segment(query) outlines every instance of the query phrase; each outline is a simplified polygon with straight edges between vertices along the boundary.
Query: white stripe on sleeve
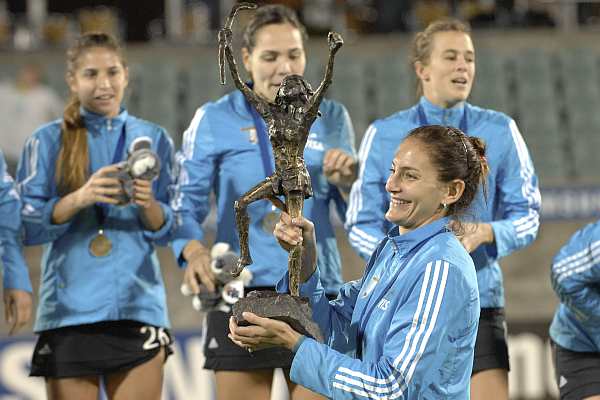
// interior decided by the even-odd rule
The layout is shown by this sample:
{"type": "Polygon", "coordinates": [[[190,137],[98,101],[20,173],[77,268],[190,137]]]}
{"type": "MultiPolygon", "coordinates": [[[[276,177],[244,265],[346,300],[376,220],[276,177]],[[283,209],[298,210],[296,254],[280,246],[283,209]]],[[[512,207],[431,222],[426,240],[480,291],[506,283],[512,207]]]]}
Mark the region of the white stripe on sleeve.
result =
{"type": "Polygon", "coordinates": [[[449,263],[437,260],[434,267],[432,262],[427,264],[423,281],[420,291],[416,309],[413,315],[411,327],[404,340],[404,344],[400,353],[393,362],[394,370],[387,378],[378,378],[365,374],[360,371],[342,367],[338,368],[332,387],[364,397],[374,399],[393,399],[402,396],[408,386],[427,345],[437,321],[445,291],[449,269],[449,263]]]}

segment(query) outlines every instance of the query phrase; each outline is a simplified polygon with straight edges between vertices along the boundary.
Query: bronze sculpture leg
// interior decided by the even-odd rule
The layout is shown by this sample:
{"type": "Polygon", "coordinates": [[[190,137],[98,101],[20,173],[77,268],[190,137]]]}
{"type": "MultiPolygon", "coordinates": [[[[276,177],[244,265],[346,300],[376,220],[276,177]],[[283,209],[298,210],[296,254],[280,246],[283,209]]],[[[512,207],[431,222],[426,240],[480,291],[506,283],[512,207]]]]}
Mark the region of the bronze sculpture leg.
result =
{"type": "Polygon", "coordinates": [[[240,257],[236,268],[232,275],[238,276],[245,267],[247,265],[253,264],[250,254],[248,242],[249,218],[247,212],[247,206],[256,201],[262,199],[267,199],[272,201],[273,194],[272,181],[268,178],[255,186],[243,195],[239,200],[234,203],[234,207],[236,216],[236,223],[239,237],[240,249],[240,257]]]}
{"type": "Polygon", "coordinates": [[[287,210],[286,206],[278,197],[273,194],[269,196],[268,195],[267,199],[270,200],[273,205],[280,210],[284,212],[287,212],[287,210]]]}
{"type": "MultiPolygon", "coordinates": [[[[290,294],[293,296],[299,296],[300,273],[301,271],[303,245],[300,244],[293,247],[290,251],[288,257],[288,267],[290,287],[290,294]]],[[[303,213],[304,193],[301,191],[292,191],[287,194],[286,199],[286,204],[288,212],[292,219],[301,217],[303,213]]]]}

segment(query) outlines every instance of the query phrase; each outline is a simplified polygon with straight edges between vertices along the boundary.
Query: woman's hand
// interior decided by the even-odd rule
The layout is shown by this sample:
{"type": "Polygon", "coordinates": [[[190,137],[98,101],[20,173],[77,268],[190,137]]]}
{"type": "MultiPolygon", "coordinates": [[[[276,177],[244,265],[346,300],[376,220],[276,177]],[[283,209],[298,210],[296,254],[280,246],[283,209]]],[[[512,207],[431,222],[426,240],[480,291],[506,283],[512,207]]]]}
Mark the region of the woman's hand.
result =
{"type": "Polygon", "coordinates": [[[93,174],[83,186],[73,193],[75,206],[79,209],[84,209],[96,203],[119,204],[119,197],[123,195],[124,191],[120,181],[116,176],[119,171],[119,167],[116,163],[99,169],[93,174]]]}
{"type": "MultiPolygon", "coordinates": [[[[484,244],[494,243],[494,234],[491,225],[487,223],[463,223],[461,225],[460,235],[456,236],[469,253],[473,252],[480,246],[484,244]]],[[[454,223],[450,226],[454,229],[454,223]]]]}
{"type": "Polygon", "coordinates": [[[145,228],[151,231],[157,231],[164,225],[164,213],[159,203],[154,197],[152,180],[136,179],[134,181],[132,199],[133,203],[139,206],[141,220],[145,228]]]}
{"type": "Polygon", "coordinates": [[[338,187],[341,191],[343,195],[348,195],[352,185],[356,179],[357,175],[357,168],[358,162],[354,157],[340,149],[336,148],[327,151],[323,160],[323,172],[329,183],[330,183],[338,187]]]}
{"type": "Polygon", "coordinates": [[[183,256],[188,264],[184,272],[183,284],[189,288],[193,294],[199,294],[201,290],[200,284],[203,284],[210,292],[214,292],[216,287],[215,277],[211,267],[211,263],[212,259],[208,248],[198,240],[190,240],[183,250],[183,256]]]}
{"type": "Polygon", "coordinates": [[[292,351],[302,335],[294,330],[285,322],[267,318],[263,318],[249,312],[243,312],[244,319],[253,325],[241,327],[237,325],[234,317],[230,317],[229,324],[230,333],[227,335],[235,344],[250,351],[258,350],[271,347],[284,347],[292,351]]]}
{"type": "Polygon", "coordinates": [[[116,176],[119,171],[119,166],[115,164],[101,168],[93,174],[83,186],[77,190],[61,198],[55,205],[52,214],[52,223],[60,225],[67,222],[76,214],[80,211],[97,203],[103,203],[117,205],[120,201],[120,197],[124,195],[124,191],[120,181],[116,176]]]}
{"type": "Polygon", "coordinates": [[[133,195],[132,199],[135,204],[145,209],[149,208],[156,202],[153,191],[153,186],[152,181],[141,179],[135,179],[133,187],[133,195]]]}
{"type": "Polygon", "coordinates": [[[279,222],[275,225],[274,234],[281,246],[288,252],[298,245],[303,245],[302,260],[302,270],[300,276],[301,282],[306,282],[316,269],[317,254],[316,253],[316,240],[314,226],[311,221],[302,217],[293,219],[286,213],[282,211],[279,222]]]}
{"type": "Polygon", "coordinates": [[[13,335],[30,321],[32,313],[32,306],[33,302],[31,293],[23,290],[13,289],[5,289],[3,294],[5,320],[10,326],[9,335],[13,335]]]}

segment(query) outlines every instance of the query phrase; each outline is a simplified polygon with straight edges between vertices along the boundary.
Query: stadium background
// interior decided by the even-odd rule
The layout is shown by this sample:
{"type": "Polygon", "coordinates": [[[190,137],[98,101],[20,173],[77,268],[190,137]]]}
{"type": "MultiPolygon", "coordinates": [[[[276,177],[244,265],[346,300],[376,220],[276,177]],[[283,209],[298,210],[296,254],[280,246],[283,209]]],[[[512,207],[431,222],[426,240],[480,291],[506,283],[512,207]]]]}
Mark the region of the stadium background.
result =
{"type": "MultiPolygon", "coordinates": [[[[598,217],[600,209],[600,179],[596,149],[600,148],[600,48],[597,44],[600,8],[596,1],[379,1],[301,0],[281,1],[298,9],[312,34],[308,46],[307,76],[314,86],[320,79],[327,51],[324,33],[331,28],[343,32],[346,43],[337,59],[333,85],[328,96],[347,105],[355,127],[357,148],[369,121],[407,107],[414,103],[414,76],[408,64],[411,33],[439,15],[455,15],[469,19],[475,28],[473,35],[477,56],[477,75],[470,101],[474,104],[503,111],[515,118],[532,154],[542,190],[543,207],[540,233],[532,246],[502,260],[506,292],[511,360],[511,399],[554,399],[556,393],[547,343],[547,328],[557,302],[549,284],[549,266],[553,255],[575,230],[598,217]]],[[[197,106],[219,97],[232,88],[219,86],[214,32],[233,1],[189,0],[143,1],[80,1],[24,0],[0,2],[0,80],[11,80],[22,65],[35,64],[43,66],[45,83],[66,99],[67,91],[64,81],[64,48],[82,30],[107,29],[126,41],[131,80],[127,101],[129,112],[167,127],[177,145],[197,106]]],[[[167,364],[165,399],[212,399],[211,375],[201,369],[201,315],[192,309],[190,300],[179,294],[182,272],[178,269],[168,248],[159,250],[168,292],[169,308],[176,339],[176,353],[167,364]]],[[[0,339],[0,399],[44,399],[43,382],[26,376],[34,339],[29,326],[21,336],[7,338],[7,328],[2,321],[0,339]]],[[[336,224],[346,280],[361,276],[363,263],[348,246],[340,223],[336,224]]],[[[41,247],[25,249],[34,288],[38,287],[41,247]]],[[[209,232],[214,229],[214,217],[205,222],[209,232]]],[[[276,391],[272,399],[286,398],[276,391]]],[[[11,134],[1,130],[0,137],[11,134]]]]}

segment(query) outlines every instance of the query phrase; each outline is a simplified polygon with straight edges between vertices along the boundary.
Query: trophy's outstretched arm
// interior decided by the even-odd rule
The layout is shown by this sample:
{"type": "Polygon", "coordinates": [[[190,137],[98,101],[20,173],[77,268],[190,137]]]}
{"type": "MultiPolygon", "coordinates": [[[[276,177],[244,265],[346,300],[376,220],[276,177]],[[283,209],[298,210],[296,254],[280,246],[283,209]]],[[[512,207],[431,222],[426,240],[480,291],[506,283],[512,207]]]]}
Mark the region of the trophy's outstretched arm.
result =
{"type": "Polygon", "coordinates": [[[218,37],[219,43],[218,57],[220,77],[221,84],[224,85],[225,83],[225,60],[224,62],[225,54],[225,49],[227,45],[231,46],[231,32],[229,32],[229,38],[223,37],[227,33],[224,31],[231,31],[235,17],[238,11],[242,9],[256,9],[257,5],[253,3],[241,2],[233,6],[223,28],[219,33],[218,37]]]}
{"type": "MultiPolygon", "coordinates": [[[[257,95],[257,94],[248,87],[245,82],[243,82],[239,75],[236,62],[231,49],[231,46],[226,46],[224,49],[225,56],[227,60],[232,77],[236,88],[240,90],[248,101],[258,112],[261,116],[266,117],[266,113],[268,109],[268,103],[257,95]]],[[[225,31],[223,29],[221,32],[225,31]]]]}
{"type": "Polygon", "coordinates": [[[334,32],[329,32],[328,36],[329,52],[329,56],[324,77],[321,83],[315,92],[311,99],[309,107],[309,115],[316,113],[325,94],[332,81],[334,61],[335,55],[339,49],[343,44],[343,39],[340,33],[334,32]]]}
{"type": "Polygon", "coordinates": [[[233,7],[231,12],[227,19],[224,27],[218,32],[219,50],[219,63],[221,84],[225,84],[225,68],[224,64],[226,58],[234,84],[244,95],[250,104],[258,111],[261,116],[266,117],[268,112],[268,105],[266,101],[262,99],[247,86],[242,80],[240,76],[232,49],[232,32],[231,28],[237,11],[241,9],[254,9],[258,6],[253,3],[238,3],[233,7]]]}

